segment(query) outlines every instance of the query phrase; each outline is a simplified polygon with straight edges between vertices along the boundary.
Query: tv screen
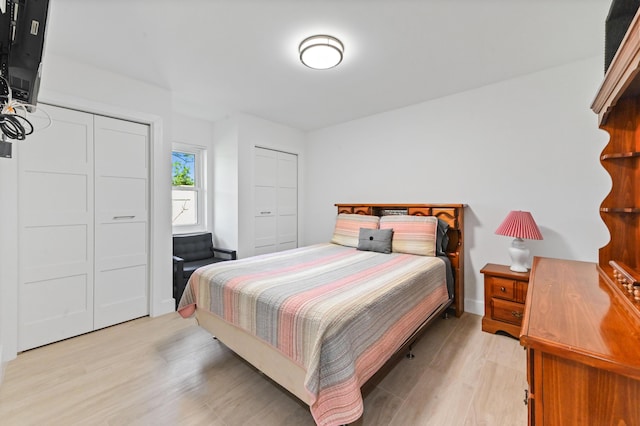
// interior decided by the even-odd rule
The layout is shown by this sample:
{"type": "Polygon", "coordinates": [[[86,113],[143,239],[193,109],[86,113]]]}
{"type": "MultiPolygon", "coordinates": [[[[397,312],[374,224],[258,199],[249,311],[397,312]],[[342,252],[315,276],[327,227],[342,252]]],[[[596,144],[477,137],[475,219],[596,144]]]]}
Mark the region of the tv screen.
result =
{"type": "Polygon", "coordinates": [[[626,33],[628,28],[634,17],[640,5],[640,0],[613,0],[611,4],[609,12],[605,22],[605,72],[607,71],[626,33]]]}
{"type": "MultiPolygon", "coordinates": [[[[4,31],[0,38],[2,44],[2,70],[3,76],[8,82],[11,89],[13,98],[27,104],[36,105],[42,69],[42,57],[44,45],[49,0],[14,0],[6,2],[6,9],[0,18],[0,24],[9,22],[9,35],[4,31]],[[4,48],[8,38],[8,49],[4,48]],[[7,49],[9,54],[4,54],[7,49]]],[[[8,28],[1,24],[0,28],[8,28]]]]}

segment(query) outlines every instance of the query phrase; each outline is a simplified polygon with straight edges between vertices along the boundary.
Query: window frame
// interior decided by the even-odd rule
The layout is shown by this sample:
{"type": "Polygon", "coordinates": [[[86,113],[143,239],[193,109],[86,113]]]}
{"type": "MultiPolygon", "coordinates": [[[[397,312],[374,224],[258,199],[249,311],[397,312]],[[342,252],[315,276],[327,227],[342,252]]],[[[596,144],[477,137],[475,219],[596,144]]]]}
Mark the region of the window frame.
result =
{"type": "MultiPolygon", "coordinates": [[[[177,152],[195,155],[194,162],[194,187],[178,186],[172,186],[172,196],[174,191],[194,192],[196,196],[196,216],[197,220],[195,224],[183,225],[174,225],[172,216],[172,234],[183,234],[206,231],[207,223],[206,217],[207,207],[207,202],[206,198],[207,192],[207,148],[203,146],[195,145],[179,142],[172,142],[172,158],[173,152],[177,152]]],[[[173,210],[173,195],[172,197],[172,212],[173,210]]],[[[173,166],[172,169],[172,179],[173,177],[173,166]]]]}

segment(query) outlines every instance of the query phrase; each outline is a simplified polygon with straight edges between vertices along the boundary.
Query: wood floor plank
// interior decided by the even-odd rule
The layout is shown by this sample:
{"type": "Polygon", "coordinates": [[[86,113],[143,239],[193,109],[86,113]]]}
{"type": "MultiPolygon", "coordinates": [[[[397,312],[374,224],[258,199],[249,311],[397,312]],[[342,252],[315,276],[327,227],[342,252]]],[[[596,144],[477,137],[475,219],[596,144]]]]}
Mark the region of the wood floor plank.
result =
{"type": "Polygon", "coordinates": [[[481,377],[474,393],[473,400],[466,418],[465,426],[474,426],[478,425],[489,426],[508,426],[527,423],[527,413],[525,409],[514,410],[513,407],[524,408],[524,390],[526,386],[526,372],[517,370],[487,360],[483,367],[481,377]]]}
{"type": "Polygon", "coordinates": [[[391,424],[398,425],[412,425],[437,426],[441,425],[454,426],[462,426],[472,400],[474,388],[460,379],[451,379],[444,372],[427,367],[421,376],[419,381],[408,396],[394,417],[391,424]]]}
{"type": "MultiPolygon", "coordinates": [[[[302,426],[315,424],[308,407],[239,358],[190,319],[186,320],[173,313],[159,317],[139,319],[22,353],[6,366],[0,392],[0,423],[4,425],[141,425],[234,426],[238,425],[273,426],[289,425],[302,426]]],[[[415,359],[403,359],[365,398],[364,415],[353,426],[403,425],[507,425],[526,424],[526,409],[520,400],[526,383],[524,352],[515,339],[480,332],[480,316],[465,314],[459,319],[437,320],[414,347],[415,359]]]]}

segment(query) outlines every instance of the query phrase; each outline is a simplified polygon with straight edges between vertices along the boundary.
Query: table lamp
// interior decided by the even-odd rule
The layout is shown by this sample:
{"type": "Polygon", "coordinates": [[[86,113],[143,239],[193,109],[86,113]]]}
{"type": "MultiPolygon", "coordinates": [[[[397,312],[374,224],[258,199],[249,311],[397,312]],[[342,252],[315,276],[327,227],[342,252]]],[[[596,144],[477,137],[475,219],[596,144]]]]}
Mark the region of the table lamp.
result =
{"type": "Polygon", "coordinates": [[[523,239],[529,239],[542,240],[543,238],[530,212],[520,211],[511,211],[495,232],[495,234],[514,237],[511,247],[509,248],[509,252],[512,262],[510,269],[515,272],[527,272],[527,268],[530,252],[523,239]]]}

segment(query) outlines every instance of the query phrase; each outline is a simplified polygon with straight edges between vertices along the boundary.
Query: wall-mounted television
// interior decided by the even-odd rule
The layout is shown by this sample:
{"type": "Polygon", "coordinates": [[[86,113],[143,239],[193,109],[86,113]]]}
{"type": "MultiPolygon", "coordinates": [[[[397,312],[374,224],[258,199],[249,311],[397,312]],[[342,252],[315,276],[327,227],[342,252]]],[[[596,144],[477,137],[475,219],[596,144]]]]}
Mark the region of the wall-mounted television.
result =
{"type": "MultiPolygon", "coordinates": [[[[44,47],[46,26],[49,6],[49,0],[0,0],[4,8],[0,8],[0,72],[11,88],[12,98],[30,105],[36,105],[42,70],[42,56],[44,47]]],[[[6,98],[6,94],[2,93],[2,84],[0,84],[0,94],[6,98]]]]}
{"type": "Polygon", "coordinates": [[[607,71],[640,5],[640,0],[613,0],[610,7],[608,15],[605,21],[605,72],[607,71]]]}

